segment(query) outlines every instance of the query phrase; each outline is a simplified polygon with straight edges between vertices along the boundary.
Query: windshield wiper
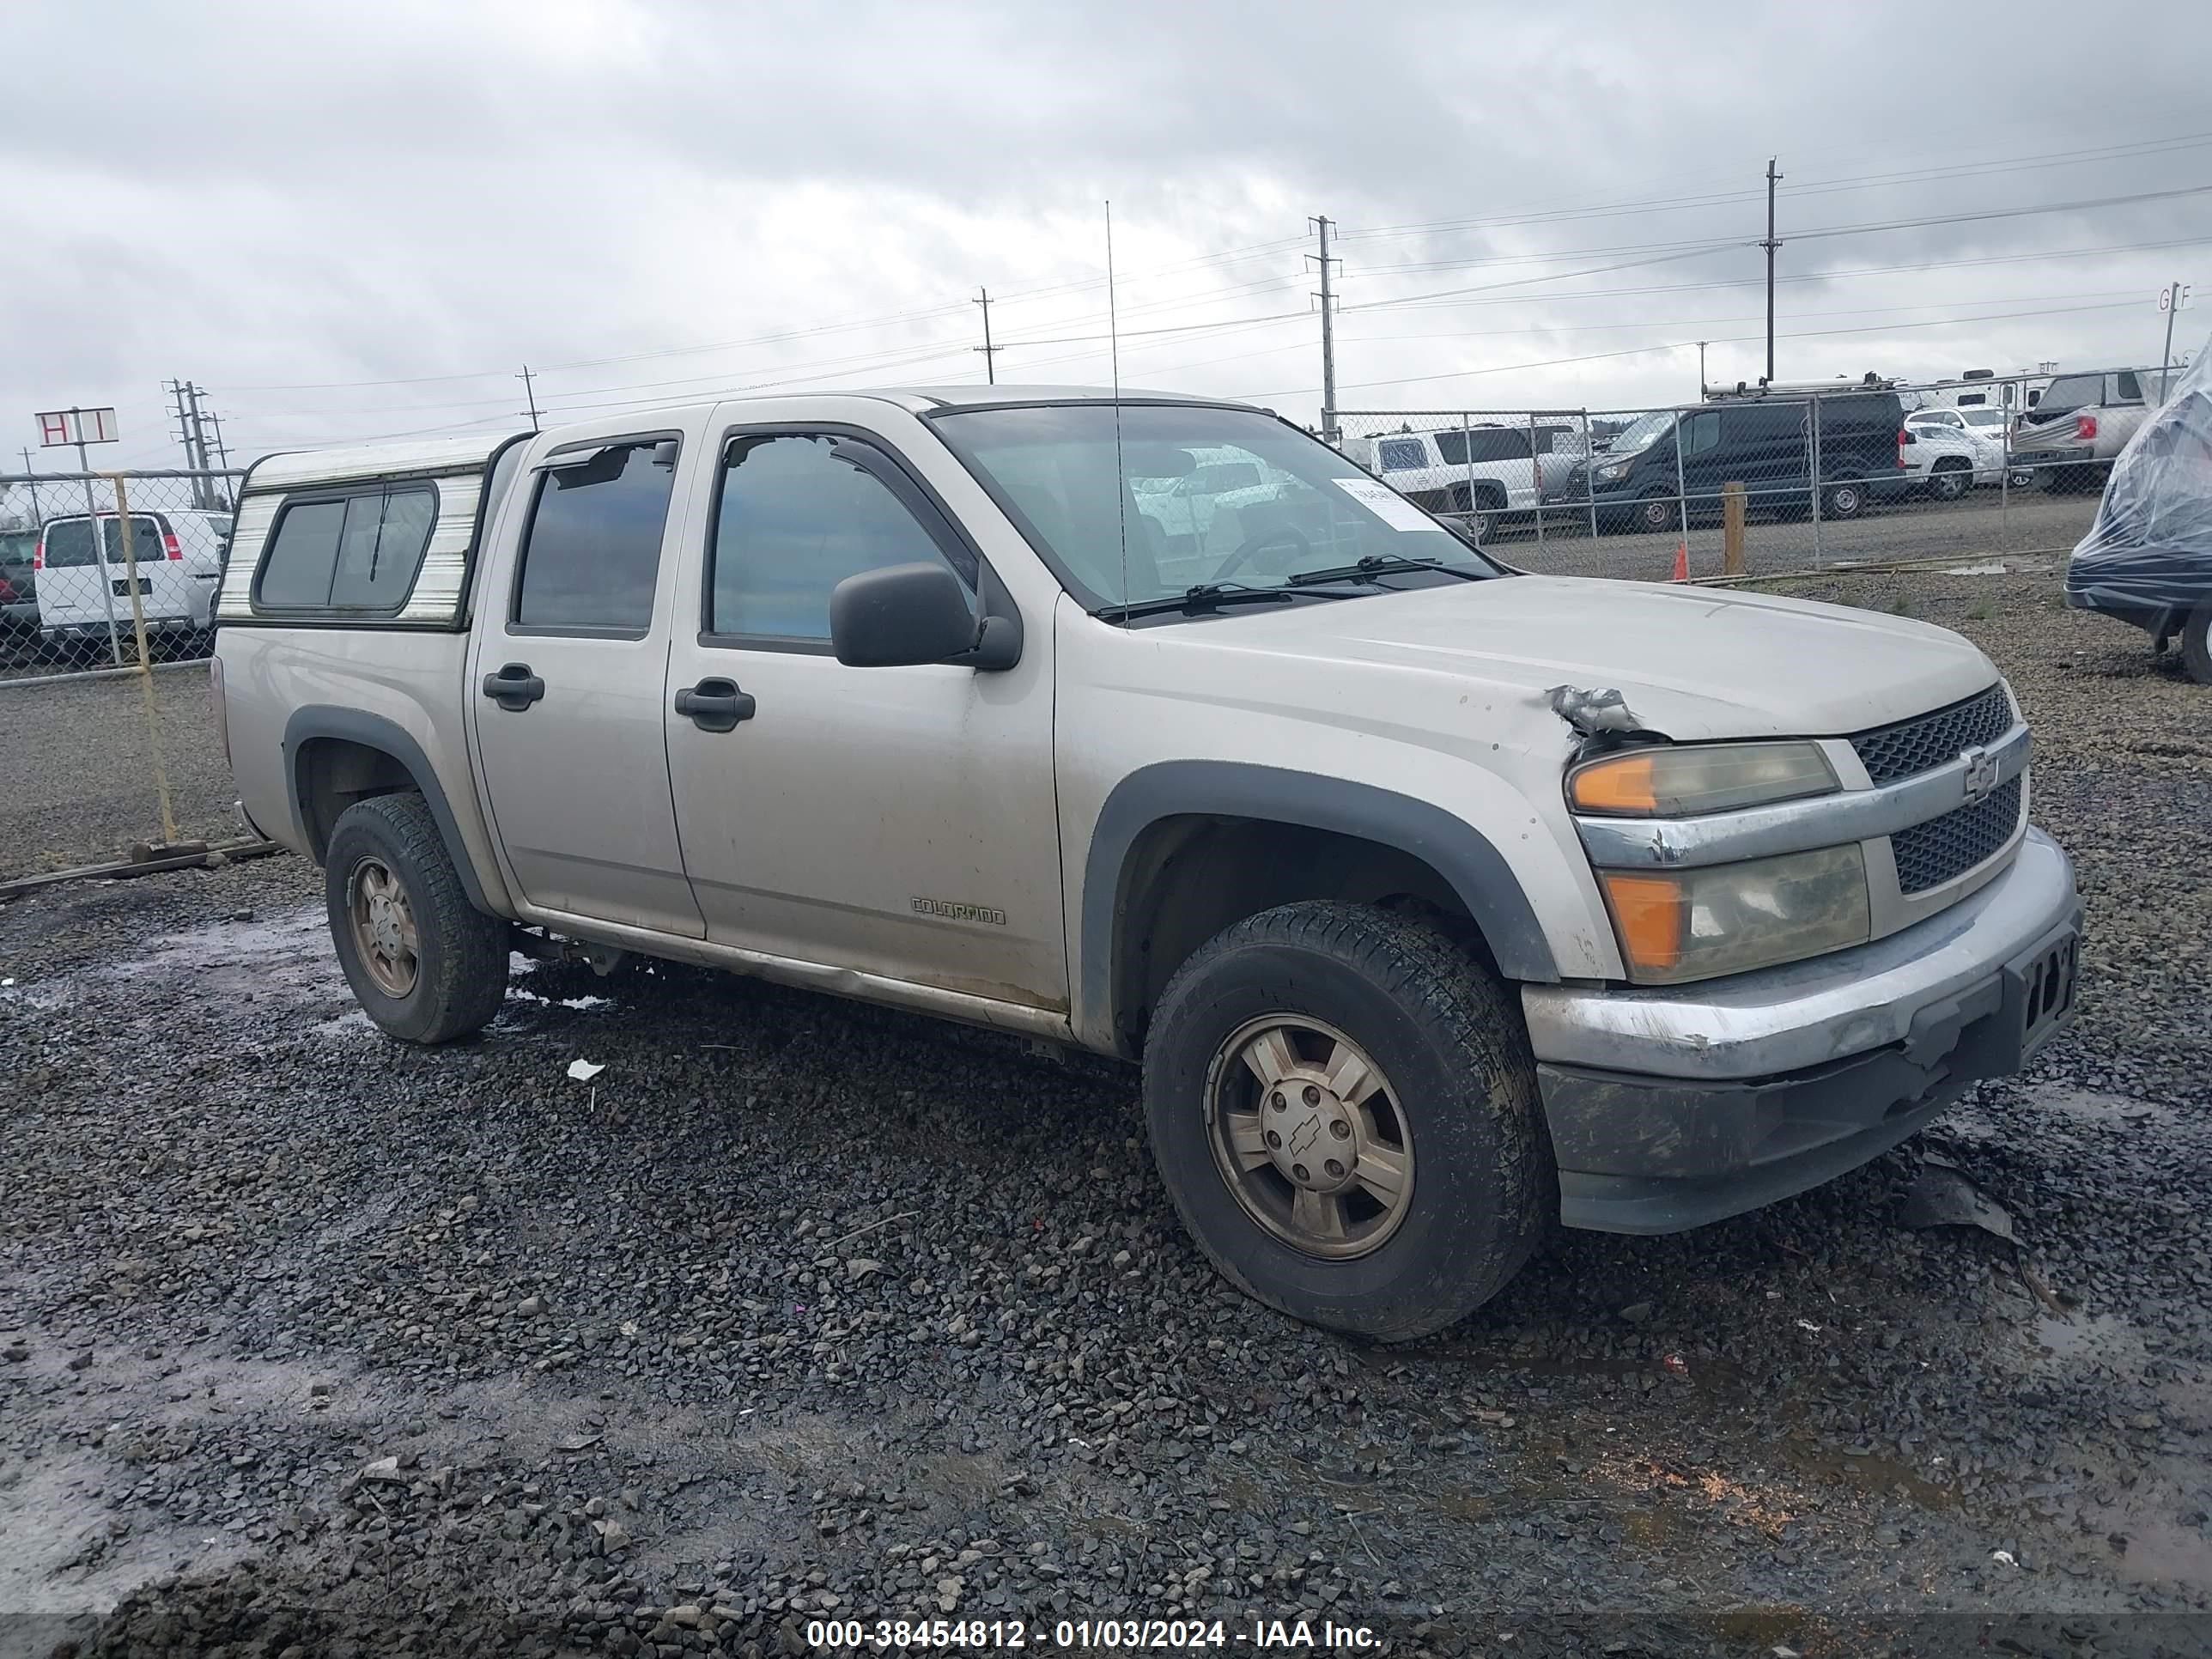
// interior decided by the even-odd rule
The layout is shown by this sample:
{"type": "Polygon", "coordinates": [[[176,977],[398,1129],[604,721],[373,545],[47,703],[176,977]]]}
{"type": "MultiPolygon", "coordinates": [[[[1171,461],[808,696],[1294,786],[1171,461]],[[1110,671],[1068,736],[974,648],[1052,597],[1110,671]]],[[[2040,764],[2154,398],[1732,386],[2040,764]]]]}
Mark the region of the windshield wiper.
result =
{"type": "Polygon", "coordinates": [[[1300,586],[1331,580],[1364,580],[1387,574],[1398,574],[1418,569],[1435,569],[1470,580],[1486,580],[1484,573],[1427,556],[1366,555],[1352,564],[1293,573],[1288,579],[1289,584],[1300,586]]]}
{"type": "Polygon", "coordinates": [[[1191,586],[1181,593],[1152,599],[1102,607],[1091,614],[1112,622],[1180,611],[1190,615],[1230,605],[1289,603],[1294,596],[1281,587],[1255,587],[1203,583],[1191,586]]]}

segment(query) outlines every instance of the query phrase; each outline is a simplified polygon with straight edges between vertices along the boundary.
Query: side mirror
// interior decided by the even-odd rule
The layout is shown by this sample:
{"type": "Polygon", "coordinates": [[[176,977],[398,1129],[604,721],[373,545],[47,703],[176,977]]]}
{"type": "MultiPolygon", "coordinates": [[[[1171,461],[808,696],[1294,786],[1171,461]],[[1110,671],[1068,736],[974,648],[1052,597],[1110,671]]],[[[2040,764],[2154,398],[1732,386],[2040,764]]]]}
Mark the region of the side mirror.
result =
{"type": "Polygon", "coordinates": [[[913,665],[945,662],[976,650],[984,631],[957,575],[942,562],[916,562],[857,574],[839,582],[829,599],[831,641],[837,660],[848,665],[866,667],[913,665]]]}

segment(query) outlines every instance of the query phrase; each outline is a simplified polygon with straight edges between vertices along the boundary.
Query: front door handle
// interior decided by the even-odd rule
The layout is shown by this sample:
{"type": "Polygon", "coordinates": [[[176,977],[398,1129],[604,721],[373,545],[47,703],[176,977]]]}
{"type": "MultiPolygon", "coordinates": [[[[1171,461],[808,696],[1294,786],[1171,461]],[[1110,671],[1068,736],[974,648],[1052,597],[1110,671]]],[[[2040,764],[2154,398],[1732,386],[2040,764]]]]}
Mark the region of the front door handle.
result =
{"type": "Polygon", "coordinates": [[[753,718],[756,711],[756,698],[741,691],[733,680],[711,677],[676,692],[674,712],[692,720],[702,731],[718,732],[731,731],[738,722],[753,718]]]}
{"type": "Polygon", "coordinates": [[[519,713],[545,696],[544,680],[534,675],[527,664],[509,663],[485,677],[482,685],[483,694],[496,702],[503,710],[519,713]]]}

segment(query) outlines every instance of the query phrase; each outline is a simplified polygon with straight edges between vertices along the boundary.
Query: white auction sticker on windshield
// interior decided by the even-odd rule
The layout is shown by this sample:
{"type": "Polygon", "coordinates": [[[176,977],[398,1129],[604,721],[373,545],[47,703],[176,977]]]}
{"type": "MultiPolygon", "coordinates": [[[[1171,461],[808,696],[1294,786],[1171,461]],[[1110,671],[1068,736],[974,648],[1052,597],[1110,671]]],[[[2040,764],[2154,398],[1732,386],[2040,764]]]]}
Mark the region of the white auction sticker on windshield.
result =
{"type": "Polygon", "coordinates": [[[1433,531],[1439,528],[1432,520],[1386,484],[1371,479],[1341,477],[1332,480],[1340,489],[1368,508],[1389,526],[1401,532],[1433,531]]]}

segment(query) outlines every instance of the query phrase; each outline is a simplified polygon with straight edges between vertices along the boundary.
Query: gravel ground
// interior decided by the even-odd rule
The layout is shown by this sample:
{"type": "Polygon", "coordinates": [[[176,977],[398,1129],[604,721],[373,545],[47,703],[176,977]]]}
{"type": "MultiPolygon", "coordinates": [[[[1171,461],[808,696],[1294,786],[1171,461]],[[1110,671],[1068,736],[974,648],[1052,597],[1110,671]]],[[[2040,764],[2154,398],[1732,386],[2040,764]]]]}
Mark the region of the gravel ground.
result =
{"type": "MultiPolygon", "coordinates": [[[[136,677],[100,680],[0,681],[0,879],[125,856],[133,842],[160,842],[162,830],[143,686],[136,677]]],[[[206,665],[200,663],[160,668],[154,675],[155,726],[180,838],[222,840],[238,836],[229,809],[236,796],[214,723],[206,665]]]]}
{"type": "Polygon", "coordinates": [[[431,1054],[384,1041],[354,1008],[323,936],[317,873],[295,859],[42,892],[0,911],[0,1048],[8,1090],[0,1265],[0,1654],[344,1654],[804,1652],[816,1618],[1023,1620],[1044,1647],[1058,1619],[1217,1615],[1233,1649],[1255,1614],[1367,1626],[1401,1651],[1499,1654],[2203,1653],[2212,1649],[2211,1066],[2209,702],[2127,630],[2057,608],[2048,568],[1988,577],[1824,578],[1821,595],[1958,625],[2009,674],[2038,731],[2037,815],[2076,855],[2089,908],[2081,1023],[2018,1080],[1984,1088],[1905,1149],[1804,1198],[1679,1238],[1561,1236],[1496,1303],[1437,1340],[1366,1349],[1296,1326],[1228,1291],[1180,1232],[1146,1163],[1131,1073],[907,1017],[690,971],[526,974],[484,1040],[431,1054]],[[2020,1241],[1900,1224],[1906,1188],[1948,1164],[2008,1212],[2020,1241]]]}

